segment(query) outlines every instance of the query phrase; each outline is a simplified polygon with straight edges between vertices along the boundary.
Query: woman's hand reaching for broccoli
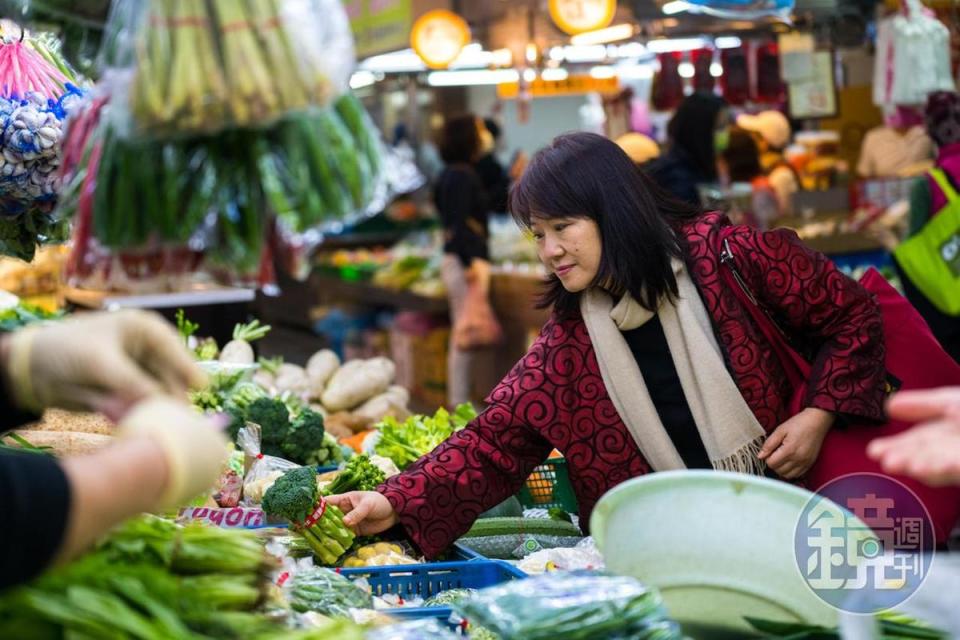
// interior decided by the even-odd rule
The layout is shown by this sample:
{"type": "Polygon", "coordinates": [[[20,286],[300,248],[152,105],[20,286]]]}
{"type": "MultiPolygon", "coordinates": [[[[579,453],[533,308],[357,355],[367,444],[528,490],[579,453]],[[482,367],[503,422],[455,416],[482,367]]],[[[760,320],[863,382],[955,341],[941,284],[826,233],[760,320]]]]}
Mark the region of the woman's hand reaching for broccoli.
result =
{"type": "Polygon", "coordinates": [[[380,493],[372,491],[356,491],[338,495],[332,495],[326,498],[327,502],[336,506],[345,514],[343,522],[361,536],[375,535],[387,530],[397,524],[399,520],[397,515],[388,499],[380,493]]]}

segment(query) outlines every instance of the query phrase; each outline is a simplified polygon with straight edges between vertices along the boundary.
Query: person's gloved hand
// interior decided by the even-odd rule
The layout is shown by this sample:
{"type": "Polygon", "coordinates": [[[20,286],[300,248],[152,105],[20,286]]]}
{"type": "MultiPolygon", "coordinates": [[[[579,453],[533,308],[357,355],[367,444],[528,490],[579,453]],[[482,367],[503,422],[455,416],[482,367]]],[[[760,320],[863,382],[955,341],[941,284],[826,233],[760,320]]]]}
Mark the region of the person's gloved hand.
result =
{"type": "Polygon", "coordinates": [[[87,314],[52,324],[21,330],[11,336],[8,344],[7,375],[13,397],[20,408],[36,411],[49,407],[100,412],[117,421],[130,407],[147,397],[161,393],[182,398],[189,388],[202,386],[206,379],[171,326],[156,314],[133,310],[114,313],[87,314]]]}
{"type": "Polygon", "coordinates": [[[205,491],[213,487],[229,454],[228,441],[221,425],[215,420],[200,414],[187,404],[163,397],[156,397],[137,404],[121,421],[118,434],[122,438],[146,437],[155,441],[165,453],[167,472],[167,481],[159,507],[170,508],[181,506],[205,491]]]}

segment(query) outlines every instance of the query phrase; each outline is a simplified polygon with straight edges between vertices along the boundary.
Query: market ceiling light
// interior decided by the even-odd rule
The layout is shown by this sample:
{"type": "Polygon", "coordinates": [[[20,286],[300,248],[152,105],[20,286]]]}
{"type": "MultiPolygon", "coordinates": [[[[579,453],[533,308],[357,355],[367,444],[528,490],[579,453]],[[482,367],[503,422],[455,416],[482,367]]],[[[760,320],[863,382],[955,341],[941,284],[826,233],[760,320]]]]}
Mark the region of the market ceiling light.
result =
{"type": "Polygon", "coordinates": [[[616,70],[611,66],[597,66],[590,69],[589,75],[595,79],[608,79],[616,77],[616,70]]]}
{"type": "Polygon", "coordinates": [[[542,71],[541,78],[545,81],[561,81],[565,80],[569,77],[569,73],[566,69],[558,68],[550,68],[542,71]]]}
{"type": "Polygon", "coordinates": [[[682,0],[675,0],[665,3],[660,10],[666,15],[674,15],[688,11],[690,7],[689,3],[685,2],[682,0]]]}
{"type": "Polygon", "coordinates": [[[681,77],[687,79],[695,77],[695,68],[693,64],[689,62],[683,62],[678,65],[678,73],[681,77]]]}
{"type": "Polygon", "coordinates": [[[565,55],[564,46],[554,46],[549,50],[548,55],[549,59],[553,61],[560,62],[564,60],[565,55]]]}
{"type": "Polygon", "coordinates": [[[637,58],[645,56],[649,53],[647,47],[637,41],[618,46],[616,56],[619,58],[637,58]]]}
{"type": "Polygon", "coordinates": [[[457,86],[494,85],[505,83],[514,83],[519,81],[519,73],[513,69],[503,69],[499,70],[471,70],[449,71],[433,71],[427,77],[427,85],[436,87],[457,86]]]}
{"type": "Polygon", "coordinates": [[[570,38],[573,45],[584,45],[603,44],[631,38],[634,34],[634,25],[627,23],[623,23],[604,28],[579,34],[570,38]]]}
{"type": "MultiPolygon", "coordinates": [[[[411,49],[406,49],[367,58],[358,65],[358,70],[379,73],[414,73],[426,70],[426,66],[420,57],[411,49]]],[[[451,69],[481,69],[492,66],[509,66],[512,62],[512,55],[508,49],[493,51],[484,50],[482,45],[478,43],[471,43],[465,47],[450,66],[451,69]]]]}
{"type": "Polygon", "coordinates": [[[392,73],[414,72],[423,71],[426,67],[421,58],[411,49],[407,49],[374,56],[364,60],[358,65],[358,69],[375,72],[392,73]]]}
{"type": "Polygon", "coordinates": [[[742,42],[740,38],[735,36],[730,36],[726,37],[719,37],[714,40],[715,46],[719,49],[738,48],[742,46],[742,42]]]}
{"type": "Polygon", "coordinates": [[[710,72],[713,77],[721,77],[724,72],[723,66],[718,62],[713,62],[710,67],[710,72]]]}
{"type": "Polygon", "coordinates": [[[526,68],[523,72],[523,78],[526,82],[531,83],[535,81],[537,77],[537,71],[531,68],[526,68]]]}
{"type": "Polygon", "coordinates": [[[358,70],[352,74],[349,82],[351,89],[357,90],[358,89],[373,85],[377,80],[376,76],[373,72],[365,70],[358,70]]]}
{"type": "Polygon", "coordinates": [[[649,41],[646,45],[648,50],[654,53],[680,52],[698,50],[706,47],[708,43],[706,39],[700,38],[659,39],[649,41]]]}
{"type": "Polygon", "coordinates": [[[563,53],[564,59],[568,62],[575,63],[603,62],[607,57],[607,48],[603,45],[587,45],[583,46],[571,45],[564,47],[563,53]]]}
{"type": "Polygon", "coordinates": [[[616,67],[617,75],[624,80],[651,80],[654,76],[654,70],[651,64],[635,64],[633,65],[621,65],[616,67]]]}

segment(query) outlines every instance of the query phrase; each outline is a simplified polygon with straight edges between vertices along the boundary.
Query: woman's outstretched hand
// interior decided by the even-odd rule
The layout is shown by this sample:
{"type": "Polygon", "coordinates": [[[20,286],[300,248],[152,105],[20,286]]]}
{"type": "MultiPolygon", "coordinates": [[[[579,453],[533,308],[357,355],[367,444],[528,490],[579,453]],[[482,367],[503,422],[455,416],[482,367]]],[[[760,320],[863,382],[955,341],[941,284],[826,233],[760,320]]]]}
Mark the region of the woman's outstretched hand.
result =
{"type": "Polygon", "coordinates": [[[363,536],[379,534],[393,527],[398,521],[398,517],[391,504],[382,494],[374,491],[357,491],[326,497],[326,501],[340,509],[345,514],[344,523],[359,535],[363,536]]]}

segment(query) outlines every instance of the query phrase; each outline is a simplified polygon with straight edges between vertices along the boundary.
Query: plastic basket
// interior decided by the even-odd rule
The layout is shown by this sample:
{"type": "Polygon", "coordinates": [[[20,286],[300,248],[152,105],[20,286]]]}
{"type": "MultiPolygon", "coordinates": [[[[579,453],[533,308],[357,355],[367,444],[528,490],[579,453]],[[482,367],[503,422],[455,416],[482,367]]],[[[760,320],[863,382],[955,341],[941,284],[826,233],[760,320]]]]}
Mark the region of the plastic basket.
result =
{"type": "Polygon", "coordinates": [[[577,500],[572,488],[569,478],[567,464],[565,458],[552,458],[535,468],[518,494],[518,499],[525,508],[548,508],[558,507],[570,513],[578,513],[577,500]]]}
{"type": "MultiPolygon", "coordinates": [[[[341,574],[351,579],[366,578],[375,596],[394,594],[404,598],[418,597],[427,599],[444,591],[463,588],[480,589],[512,580],[528,577],[525,573],[506,562],[484,559],[472,552],[464,553],[464,549],[457,547],[458,554],[477,556],[472,560],[388,567],[345,568],[340,570],[341,574]]],[[[450,619],[453,612],[450,607],[409,607],[393,609],[388,612],[392,616],[401,619],[434,618],[452,628],[460,628],[458,624],[450,619]]]]}

